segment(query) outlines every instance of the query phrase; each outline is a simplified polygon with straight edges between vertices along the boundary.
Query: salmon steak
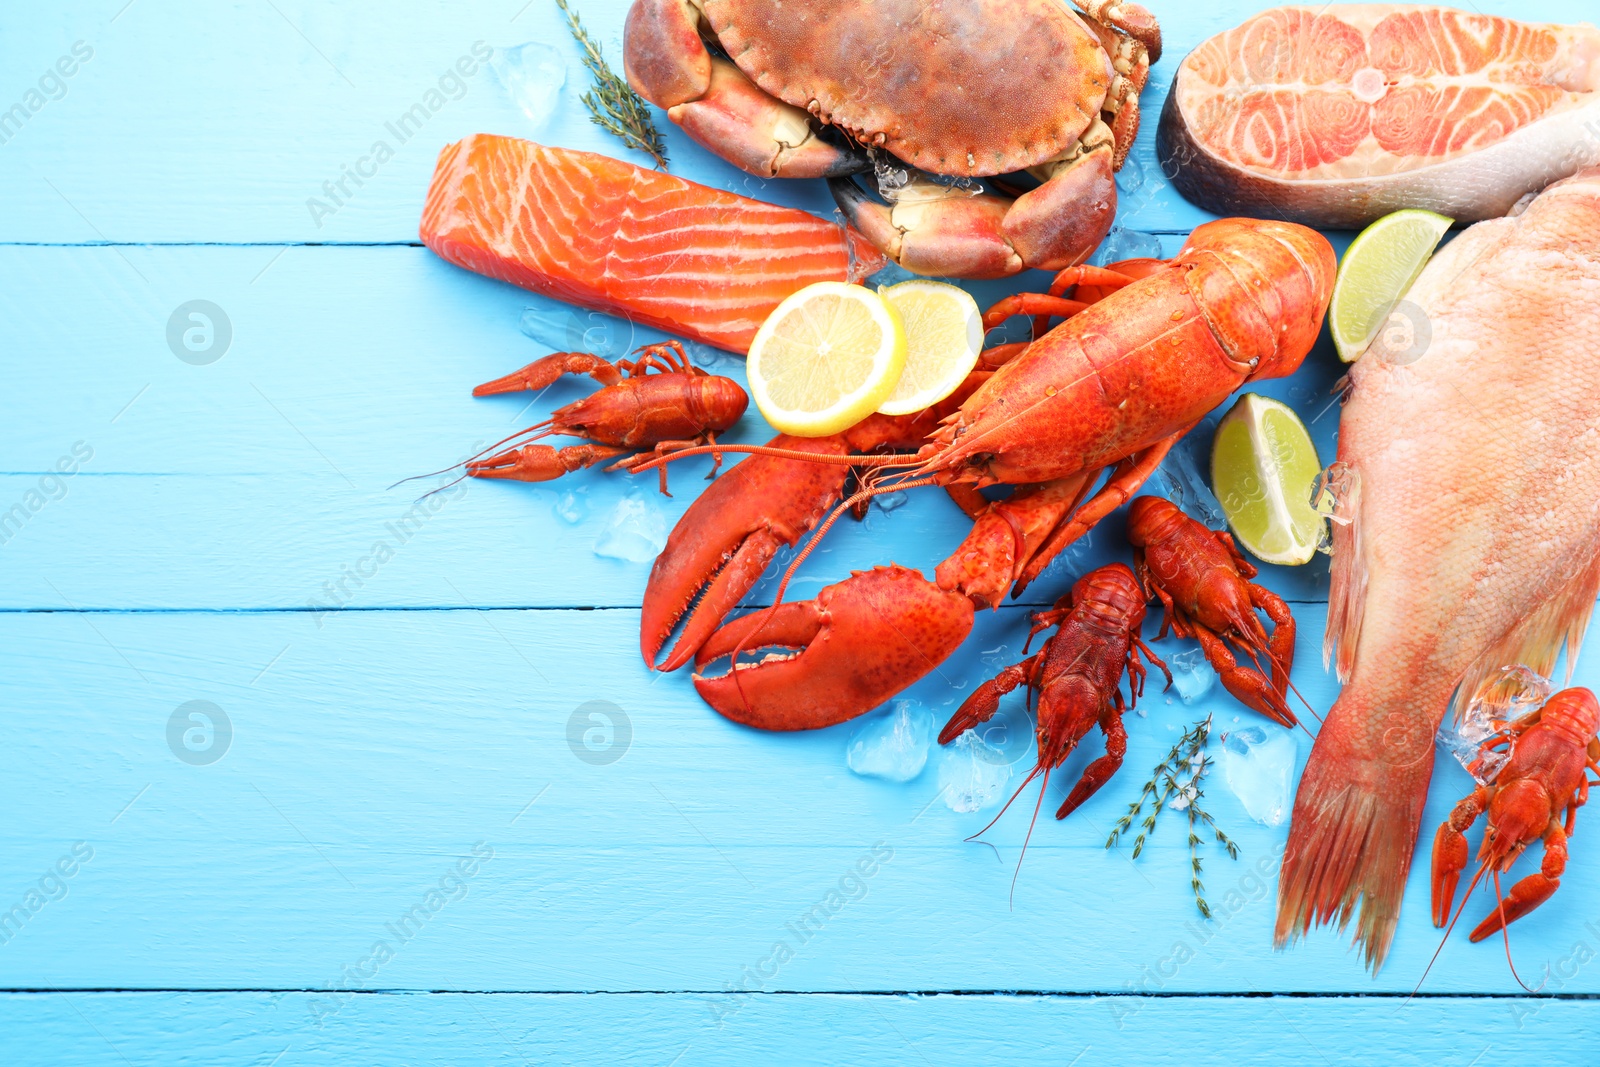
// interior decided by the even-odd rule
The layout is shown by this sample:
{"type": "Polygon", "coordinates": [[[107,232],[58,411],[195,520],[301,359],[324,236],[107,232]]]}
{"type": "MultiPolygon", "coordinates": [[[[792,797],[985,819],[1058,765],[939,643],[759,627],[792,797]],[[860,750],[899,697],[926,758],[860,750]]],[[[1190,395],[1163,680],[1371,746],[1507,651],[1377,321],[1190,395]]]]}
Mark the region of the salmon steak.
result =
{"type": "Polygon", "coordinates": [[[478,134],[443,148],[429,189],[419,232],[424,245],[452,264],[564,301],[744,355],[767,315],[786,297],[814,281],[857,281],[885,265],[881,255],[853,231],[800,210],[768,204],[593,153],[548,147],[517,138],[478,134]]]}
{"type": "Polygon", "coordinates": [[[1319,228],[1358,228],[1401,208],[1426,208],[1466,223],[1504,216],[1519,199],[1600,160],[1600,31],[1593,26],[1527,23],[1440,7],[1365,4],[1270,9],[1202,43],[1180,63],[1158,127],[1157,152],[1164,171],[1185,198],[1213,212],[1281,218],[1319,228]]]}
{"type": "Polygon", "coordinates": [[[1353,365],[1338,437],[1338,459],[1348,472],[1340,510],[1352,521],[1335,527],[1325,655],[1333,655],[1343,688],[1320,730],[1298,788],[1280,882],[1276,936],[1280,946],[1315,923],[1348,923],[1359,908],[1356,935],[1374,972],[1381,965],[1392,939],[1424,809],[1439,725],[1453,702],[1458,712],[1477,696],[1499,711],[1508,698],[1500,669],[1521,663],[1548,677],[1565,645],[1569,673],[1600,588],[1600,316],[1600,167],[1554,184],[1515,215],[1470,226],[1431,259],[1401,306],[1421,340],[1397,356],[1381,339],[1353,365]]]}

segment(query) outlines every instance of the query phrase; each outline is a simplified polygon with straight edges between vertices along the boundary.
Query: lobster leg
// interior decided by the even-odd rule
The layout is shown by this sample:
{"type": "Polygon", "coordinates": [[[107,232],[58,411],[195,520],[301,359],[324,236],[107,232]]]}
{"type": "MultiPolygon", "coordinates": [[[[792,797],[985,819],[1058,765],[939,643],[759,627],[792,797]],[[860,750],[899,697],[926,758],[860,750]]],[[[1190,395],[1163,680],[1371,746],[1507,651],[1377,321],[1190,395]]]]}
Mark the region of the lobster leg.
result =
{"type": "Polygon", "coordinates": [[[1018,597],[1061,551],[1088,531],[1101,520],[1132,497],[1156,469],[1176,442],[1189,430],[1185,429],[1160,440],[1132,458],[1116,465],[1106,485],[1073,512],[1070,519],[1058,526],[1023,569],[1012,590],[1013,597],[1018,597]]]}
{"type": "MultiPolygon", "coordinates": [[[[1005,297],[992,306],[983,316],[983,327],[986,332],[1014,315],[1053,316],[1068,318],[1091,305],[1087,303],[1057,295],[1029,292],[1024,292],[1005,297]]],[[[1035,336],[1042,334],[1036,323],[1035,336]]]]}
{"type": "Polygon", "coordinates": [[[1287,727],[1298,726],[1298,720],[1288,707],[1282,694],[1259,672],[1253,669],[1240,667],[1221,638],[1204,626],[1194,625],[1194,634],[1204,650],[1207,659],[1218,672],[1219,678],[1226,690],[1243,703],[1262,714],[1287,727]]]}
{"type": "Polygon", "coordinates": [[[947,744],[966,731],[991,718],[998,709],[1000,699],[1020,685],[1035,684],[1037,672],[1043,654],[1041,653],[1005,668],[994,678],[984,682],[966,699],[939,734],[938,744],[947,744]]]}
{"type": "Polygon", "coordinates": [[[592,444],[558,447],[546,445],[528,445],[503,452],[485,459],[470,461],[464,465],[465,472],[472,477],[540,482],[553,480],[571,472],[599,464],[627,454],[629,449],[592,444]]]}
{"type": "Polygon", "coordinates": [[[1126,754],[1127,734],[1122,719],[1123,710],[1121,697],[1119,692],[1114,703],[1108,702],[1101,714],[1100,723],[1106,739],[1106,754],[1091,762],[1056,813],[1056,819],[1064,819],[1091,797],[1120,769],[1126,754]]]}
{"type": "Polygon", "coordinates": [[[1447,925],[1460,877],[1468,861],[1468,848],[1465,833],[1485,810],[1489,802],[1488,788],[1480,785],[1471,794],[1456,805],[1447,819],[1439,825],[1433,846],[1431,879],[1433,920],[1436,928],[1443,928],[1447,925]]]}
{"type": "Polygon", "coordinates": [[[581,352],[555,353],[532,362],[512,373],[475,387],[471,395],[478,397],[521,391],[532,391],[546,388],[565,374],[586,374],[605,387],[613,385],[622,380],[622,371],[615,365],[600,357],[581,352]]]}
{"type": "Polygon", "coordinates": [[[1505,926],[1529,913],[1551,897],[1558,888],[1568,857],[1567,836],[1559,821],[1552,819],[1544,835],[1545,850],[1540,871],[1525,877],[1516,883],[1502,905],[1484,919],[1469,935],[1469,941],[1476,943],[1498,932],[1505,926]]]}

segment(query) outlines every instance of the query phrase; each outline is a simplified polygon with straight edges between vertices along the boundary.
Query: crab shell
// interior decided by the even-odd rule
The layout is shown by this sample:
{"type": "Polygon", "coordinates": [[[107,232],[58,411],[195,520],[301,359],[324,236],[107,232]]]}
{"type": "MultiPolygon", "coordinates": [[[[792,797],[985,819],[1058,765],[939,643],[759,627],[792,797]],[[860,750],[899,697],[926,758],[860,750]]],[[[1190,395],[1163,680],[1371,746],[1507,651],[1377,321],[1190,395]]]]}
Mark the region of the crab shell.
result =
{"type": "Polygon", "coordinates": [[[879,146],[920,169],[943,175],[989,176],[1023,170],[1056,158],[1071,148],[1099,114],[1115,75],[1111,59],[1096,34],[1058,0],[795,0],[778,5],[764,0],[699,0],[703,14],[730,59],[765,92],[842,129],[863,144],[879,146]]]}

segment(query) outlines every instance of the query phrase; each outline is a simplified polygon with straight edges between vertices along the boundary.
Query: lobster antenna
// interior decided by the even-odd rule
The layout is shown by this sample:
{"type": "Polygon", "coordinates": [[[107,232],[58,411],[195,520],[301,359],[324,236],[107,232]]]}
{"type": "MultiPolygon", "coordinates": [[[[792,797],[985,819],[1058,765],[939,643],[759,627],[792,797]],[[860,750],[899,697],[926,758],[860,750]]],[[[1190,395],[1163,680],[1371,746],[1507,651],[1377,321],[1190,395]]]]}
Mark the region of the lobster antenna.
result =
{"type": "MultiPolygon", "coordinates": [[[[739,676],[738,657],[747,642],[759,634],[782,603],[788,585],[798,568],[841,515],[861,501],[896,490],[935,484],[933,477],[889,485],[876,485],[860,490],[833,509],[829,515],[808,539],[805,545],[786,569],[777,589],[773,603],[763,610],[765,618],[736,645],[730,656],[730,668],[736,688],[747,711],[751,709],[739,676]]],[[[689,449],[670,455],[683,455],[701,449],[689,449]]],[[[796,453],[802,456],[811,456],[811,453],[796,453]]]]}
{"type": "MultiPolygon", "coordinates": [[[[437,471],[411,476],[400,480],[387,487],[390,490],[409,481],[441,475],[482,457],[493,450],[526,434],[533,433],[549,426],[552,420],[546,420],[511,434],[488,446],[477,453],[437,471]]],[[[550,435],[554,432],[545,428],[543,432],[539,433],[524,444],[550,435]]]]}
{"type": "Polygon", "coordinates": [[[1537,994],[1544,988],[1544,981],[1538,988],[1530,988],[1522,980],[1516,970],[1510,951],[1508,926],[1504,913],[1504,900],[1501,892],[1500,879],[1500,872],[1497,868],[1493,874],[1493,880],[1497,901],[1497,912],[1501,920],[1501,931],[1505,947],[1506,958],[1513,977],[1522,988],[1531,994],[1537,994]]]}
{"type": "Polygon", "coordinates": [[[1449,938],[1465,908],[1467,903],[1486,870],[1486,866],[1480,862],[1478,869],[1467,888],[1435,951],[1412,993],[1407,998],[1407,1004],[1416,995],[1449,938]]]}

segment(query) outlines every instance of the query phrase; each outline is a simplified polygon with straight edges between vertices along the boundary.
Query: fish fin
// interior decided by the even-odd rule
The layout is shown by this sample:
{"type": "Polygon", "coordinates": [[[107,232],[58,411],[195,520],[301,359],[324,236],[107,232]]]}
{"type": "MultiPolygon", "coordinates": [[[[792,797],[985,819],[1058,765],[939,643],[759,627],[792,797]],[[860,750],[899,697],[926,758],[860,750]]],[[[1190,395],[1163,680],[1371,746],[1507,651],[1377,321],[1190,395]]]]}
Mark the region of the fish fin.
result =
{"type": "Polygon", "coordinates": [[[1343,497],[1336,503],[1336,517],[1332,524],[1332,559],[1328,615],[1324,638],[1323,657],[1325,670],[1331,661],[1335,662],[1337,677],[1341,683],[1348,681],[1354,662],[1361,630],[1368,579],[1367,565],[1361,533],[1360,506],[1361,487],[1359,471],[1352,467],[1348,472],[1343,497]]]}
{"type": "Polygon", "coordinates": [[[1522,622],[1472,664],[1463,675],[1451,710],[1458,720],[1475,698],[1483,701],[1492,714],[1507,709],[1516,693],[1516,684],[1498,677],[1502,668],[1518,664],[1524,665],[1545,677],[1550,677],[1564,645],[1567,652],[1566,678],[1568,682],[1600,589],[1600,556],[1596,557],[1522,622]]]}
{"type": "MultiPolygon", "coordinates": [[[[1414,766],[1360,753],[1343,724],[1368,717],[1343,695],[1326,721],[1311,754],[1297,792],[1289,836],[1280,875],[1275,945],[1280,948],[1304,935],[1311,926],[1337,920],[1341,933],[1357,913],[1355,941],[1362,946],[1366,965],[1375,975],[1381,967],[1391,944],[1426,799],[1427,773],[1416,775],[1414,766]]],[[[1432,737],[1416,755],[1432,764],[1432,737]]]]}

